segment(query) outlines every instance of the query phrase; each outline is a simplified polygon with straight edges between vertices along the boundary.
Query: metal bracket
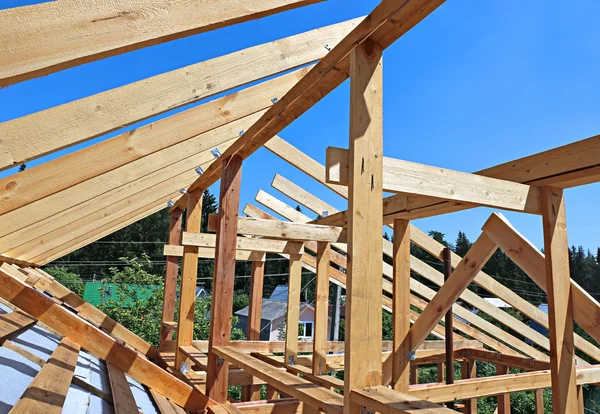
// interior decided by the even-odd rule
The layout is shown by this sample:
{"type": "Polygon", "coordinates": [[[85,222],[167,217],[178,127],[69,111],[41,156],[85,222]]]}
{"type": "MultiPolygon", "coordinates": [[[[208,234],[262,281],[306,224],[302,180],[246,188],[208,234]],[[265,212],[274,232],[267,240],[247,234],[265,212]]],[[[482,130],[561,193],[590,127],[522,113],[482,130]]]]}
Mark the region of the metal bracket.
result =
{"type": "Polygon", "coordinates": [[[323,47],[329,51],[331,51],[331,47],[327,44],[323,47]]]}
{"type": "Polygon", "coordinates": [[[226,361],[222,358],[217,356],[217,357],[216,361],[217,365],[223,365],[225,362],[226,361]]]}
{"type": "Polygon", "coordinates": [[[406,353],[406,358],[408,361],[412,361],[416,360],[416,352],[414,351],[410,351],[406,353]]]}
{"type": "Polygon", "coordinates": [[[271,102],[274,104],[278,102],[278,98],[276,97],[275,97],[271,99],[271,102]]]}
{"type": "Polygon", "coordinates": [[[182,194],[184,194],[188,191],[187,190],[183,188],[178,191],[182,194]]]}
{"type": "Polygon", "coordinates": [[[322,215],[320,216],[324,217],[328,217],[329,215],[329,214],[328,210],[323,210],[322,213],[322,215]]]}
{"type": "Polygon", "coordinates": [[[221,155],[221,153],[218,147],[211,150],[211,154],[216,158],[220,157],[221,155]]]}
{"type": "Polygon", "coordinates": [[[180,372],[184,373],[189,373],[189,368],[190,364],[189,361],[182,361],[180,364],[180,372]]]}
{"type": "Polygon", "coordinates": [[[198,175],[202,175],[204,172],[203,168],[199,166],[195,168],[195,170],[198,175]]]}
{"type": "Polygon", "coordinates": [[[364,406],[360,407],[362,408],[361,410],[361,414],[373,414],[376,412],[372,410],[371,410],[364,406]]]}
{"type": "Polygon", "coordinates": [[[174,202],[172,200],[168,200],[167,202],[167,206],[170,208],[174,206],[174,202]]]}
{"type": "Polygon", "coordinates": [[[289,356],[288,359],[288,365],[294,365],[294,360],[295,360],[294,356],[289,356]]]}

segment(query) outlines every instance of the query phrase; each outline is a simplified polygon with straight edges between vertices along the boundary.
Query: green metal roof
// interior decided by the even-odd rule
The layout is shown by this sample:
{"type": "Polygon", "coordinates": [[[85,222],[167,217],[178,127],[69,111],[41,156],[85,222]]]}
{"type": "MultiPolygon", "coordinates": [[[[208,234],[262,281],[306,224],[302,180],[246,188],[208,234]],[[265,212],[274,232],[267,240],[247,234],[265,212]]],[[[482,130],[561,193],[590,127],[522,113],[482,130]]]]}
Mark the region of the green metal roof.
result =
{"type": "MultiPolygon", "coordinates": [[[[111,299],[117,302],[122,302],[121,307],[128,307],[131,300],[126,294],[124,300],[121,301],[119,292],[120,284],[99,282],[87,282],[85,285],[84,295],[83,299],[87,302],[97,307],[102,304],[109,306],[114,306],[111,299]]],[[[160,288],[160,286],[154,285],[129,285],[129,288],[133,290],[136,294],[138,299],[142,299],[149,298],[156,289],[160,288]]]]}

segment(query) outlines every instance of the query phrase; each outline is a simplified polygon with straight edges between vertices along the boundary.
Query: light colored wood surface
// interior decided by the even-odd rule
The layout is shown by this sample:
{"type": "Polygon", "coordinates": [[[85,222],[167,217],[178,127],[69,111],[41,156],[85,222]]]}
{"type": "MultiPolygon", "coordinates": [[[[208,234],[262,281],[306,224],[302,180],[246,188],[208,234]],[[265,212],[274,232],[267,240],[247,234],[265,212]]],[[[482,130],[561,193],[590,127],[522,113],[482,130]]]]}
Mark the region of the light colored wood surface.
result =
{"type": "Polygon", "coordinates": [[[32,6],[1,10],[0,21],[4,29],[0,38],[0,44],[11,46],[2,48],[0,87],[45,75],[85,63],[196,34],[259,18],[286,10],[318,2],[320,0],[253,0],[242,4],[234,3],[222,5],[206,4],[201,7],[193,2],[164,3],[159,1],[140,3],[133,1],[110,1],[94,4],[78,1],[45,3],[32,6]],[[95,42],[89,42],[88,38],[93,38],[95,42]]]}
{"type": "Polygon", "coordinates": [[[315,312],[313,330],[313,348],[312,375],[319,375],[326,374],[326,351],[327,341],[329,334],[329,279],[330,258],[331,244],[326,242],[317,242],[315,293],[315,312]]]}
{"type": "Polygon", "coordinates": [[[214,347],[229,345],[231,336],[235,271],[236,262],[235,257],[240,197],[242,172],[242,158],[235,155],[223,162],[222,166],[223,170],[220,185],[219,208],[219,224],[216,236],[214,271],[213,276],[211,308],[211,320],[209,336],[209,346],[206,389],[209,396],[218,402],[223,403],[227,402],[229,366],[228,362],[220,363],[213,351],[214,347]]]}
{"type": "Polygon", "coordinates": [[[126,377],[124,373],[113,365],[111,364],[106,364],[114,405],[115,414],[139,414],[140,410],[138,408],[132,392],[126,377]]]}
{"type": "Polygon", "coordinates": [[[455,413],[455,411],[427,401],[420,401],[409,394],[390,389],[383,386],[379,386],[370,388],[353,390],[351,398],[354,402],[364,406],[375,412],[386,414],[434,414],[455,413]]]}
{"type": "Polygon", "coordinates": [[[145,79],[94,95],[0,124],[0,133],[5,139],[5,151],[0,162],[0,170],[98,136],[184,105],[189,104],[225,91],[320,59],[328,53],[323,44],[335,45],[360,22],[359,18],[242,50],[145,79]]]}
{"type": "Polygon", "coordinates": [[[286,364],[292,365],[296,363],[296,359],[298,354],[299,330],[300,303],[301,299],[302,277],[302,255],[293,254],[289,256],[289,270],[288,289],[287,304],[286,321],[285,354],[285,360],[286,364]]]}
{"type": "Polygon", "coordinates": [[[543,223],[547,298],[548,302],[549,332],[551,351],[552,405],[554,411],[569,414],[580,413],[578,399],[574,359],[575,355],[573,331],[573,301],[569,263],[569,246],[567,236],[567,228],[564,196],[563,190],[550,187],[542,187],[541,191],[542,205],[542,219],[543,223]]]}
{"type": "MultiPolygon", "coordinates": [[[[301,254],[303,250],[302,242],[290,242],[283,240],[277,240],[262,238],[256,238],[236,237],[236,249],[251,251],[274,253],[295,254],[301,254]]],[[[202,247],[215,247],[216,243],[216,237],[214,234],[202,233],[196,233],[184,232],[182,242],[184,246],[188,245],[202,247]]]]}
{"type": "Polygon", "coordinates": [[[382,215],[383,87],[382,48],[376,43],[367,41],[351,52],[350,59],[350,112],[349,157],[350,173],[348,191],[348,210],[350,214],[348,222],[348,255],[350,259],[347,267],[346,300],[344,395],[344,414],[359,414],[362,408],[350,399],[352,389],[381,385],[383,368],[378,349],[382,339],[382,234],[382,215]]]}
{"type": "Polygon", "coordinates": [[[61,413],[73,376],[79,353],[80,347],[77,343],[67,338],[63,338],[56,348],[47,362],[33,379],[24,393],[12,409],[11,412],[16,414],[25,413],[30,414],[41,413],[57,414],[61,413]]]}
{"type": "MultiPolygon", "coordinates": [[[[247,336],[248,340],[255,341],[260,341],[261,329],[264,277],[265,265],[265,261],[252,261],[252,268],[250,286],[250,293],[248,313],[248,325],[247,336]]],[[[261,388],[256,386],[247,386],[242,388],[242,401],[253,401],[260,400],[261,388]]]]}
{"type": "Polygon", "coordinates": [[[410,325],[410,244],[410,222],[402,220],[397,220],[394,222],[393,253],[393,314],[392,312],[394,342],[392,375],[391,384],[394,389],[404,393],[408,392],[410,376],[410,362],[405,358],[410,349],[410,341],[404,342],[409,337],[410,325]]]}
{"type": "MultiPolygon", "coordinates": [[[[173,330],[168,328],[165,324],[167,322],[174,322],[175,314],[175,308],[179,270],[179,256],[168,256],[166,259],[165,278],[164,285],[163,304],[161,322],[162,320],[160,342],[161,348],[164,341],[172,339],[172,334],[173,330]]],[[[171,245],[180,244],[182,231],[183,211],[178,209],[171,212],[170,216],[168,237],[168,241],[171,245]]]]}
{"type": "MultiPolygon", "coordinates": [[[[510,394],[504,393],[505,394],[500,394],[496,397],[497,399],[497,414],[511,414],[510,403],[510,394]]],[[[500,376],[503,375],[508,375],[509,371],[507,366],[499,364],[496,364],[496,375],[500,376]]]]}

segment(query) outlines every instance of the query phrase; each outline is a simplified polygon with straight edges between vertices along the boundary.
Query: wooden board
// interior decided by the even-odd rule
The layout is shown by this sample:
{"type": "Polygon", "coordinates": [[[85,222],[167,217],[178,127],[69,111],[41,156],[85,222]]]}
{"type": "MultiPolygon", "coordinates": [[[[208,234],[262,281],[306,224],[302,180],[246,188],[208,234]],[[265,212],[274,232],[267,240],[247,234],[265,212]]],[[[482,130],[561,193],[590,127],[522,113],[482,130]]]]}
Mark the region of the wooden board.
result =
{"type": "Polygon", "coordinates": [[[47,362],[35,377],[19,400],[12,409],[10,413],[25,413],[29,414],[36,413],[60,414],[68,392],[77,362],[80,346],[73,341],[67,338],[63,338],[56,348],[47,362]]]}
{"type": "Polygon", "coordinates": [[[289,261],[288,296],[287,297],[286,328],[285,347],[285,360],[287,365],[295,365],[298,354],[299,332],[299,323],[302,280],[302,255],[292,254],[289,261]]]}
{"type": "MultiPolygon", "coordinates": [[[[329,226],[301,223],[287,222],[254,218],[247,218],[241,217],[238,221],[238,234],[271,238],[280,238],[292,241],[296,240],[303,241],[337,242],[342,243],[346,243],[347,239],[347,234],[346,230],[340,227],[329,226]]],[[[209,221],[208,232],[214,232],[217,230],[217,224],[216,215],[212,214],[209,217],[209,221]]]]}
{"type": "Polygon", "coordinates": [[[455,413],[455,411],[426,401],[421,401],[406,393],[402,393],[382,386],[372,387],[372,388],[352,390],[351,398],[354,402],[364,406],[375,412],[386,414],[434,414],[455,413]]]}
{"type": "Polygon", "coordinates": [[[30,167],[18,174],[14,174],[0,180],[0,188],[4,188],[1,214],[25,205],[142,158],[244,117],[261,111],[273,105],[272,98],[283,94],[288,90],[307,72],[309,68],[304,68],[234,93],[156,121],[82,149],[67,154],[36,166],[30,167]],[[65,175],[63,171],[73,171],[65,175]],[[45,180],[38,180],[41,175],[45,180]]]}
{"type": "MultiPolygon", "coordinates": [[[[251,251],[255,251],[272,253],[299,254],[303,253],[303,247],[301,242],[291,242],[280,240],[264,239],[240,237],[236,237],[236,249],[251,251]]],[[[182,242],[184,246],[188,245],[202,247],[215,247],[217,237],[213,234],[184,232],[182,242]]]]}
{"type": "Polygon", "coordinates": [[[4,272],[0,269],[0,296],[45,324],[78,344],[97,357],[113,364],[135,380],[154,389],[159,392],[168,394],[173,401],[189,409],[200,409],[215,403],[203,395],[195,391],[189,386],[138,354],[131,349],[121,344],[97,328],[81,319],[71,312],[54,303],[52,300],[4,272]]]}
{"type": "Polygon", "coordinates": [[[326,242],[317,243],[315,294],[314,308],[313,349],[312,374],[317,375],[325,374],[327,365],[326,356],[326,351],[327,339],[329,335],[329,278],[330,258],[331,244],[326,242]]]}
{"type": "Polygon", "coordinates": [[[15,311],[8,313],[4,314],[0,314],[0,342],[4,341],[21,332],[36,323],[36,320],[25,314],[19,311],[15,311]]]}
{"type": "Polygon", "coordinates": [[[115,414],[139,414],[140,410],[138,408],[132,392],[126,377],[124,373],[113,365],[111,364],[106,364],[114,405],[115,414]]]}
{"type": "MultiPolygon", "coordinates": [[[[374,43],[378,44],[384,49],[404,34],[437,8],[444,0],[409,0],[401,4],[386,2],[380,4],[343,39],[299,82],[285,95],[255,124],[245,133],[242,140],[225,152],[224,157],[236,154],[246,158],[343,82],[349,76],[351,52],[367,38],[371,38],[374,43]]],[[[219,178],[219,165],[213,165],[190,188],[207,188],[219,178]]]]}
{"type": "Polygon", "coordinates": [[[1,48],[0,73],[0,87],[41,76],[82,64],[184,37],[259,18],[286,10],[315,3],[321,0],[253,0],[248,4],[198,4],[194,2],[176,3],[156,1],[141,3],[130,1],[108,1],[90,5],[86,2],[53,2],[24,7],[4,9],[0,14],[0,24],[3,28],[0,44],[8,46],[1,48]]]}
{"type": "MultiPolygon", "coordinates": [[[[265,253],[256,251],[246,251],[236,250],[236,260],[241,261],[265,261],[265,253]]],[[[162,253],[166,256],[171,256],[182,257],[183,255],[184,246],[172,245],[165,245],[162,253]]],[[[201,258],[215,258],[215,247],[198,247],[198,256],[201,258]]]]}
{"type": "Polygon", "coordinates": [[[393,352],[392,374],[391,385],[396,390],[404,393],[408,392],[410,373],[410,364],[406,357],[407,354],[410,350],[410,344],[404,340],[410,336],[410,274],[411,270],[410,265],[410,223],[407,221],[396,220],[394,224],[393,265],[393,310],[392,315],[394,347],[393,352]]]}
{"type": "MultiPolygon", "coordinates": [[[[175,308],[177,293],[177,289],[179,270],[179,258],[176,256],[167,256],[166,261],[164,287],[163,302],[161,323],[160,346],[166,340],[172,339],[175,312],[175,308]],[[173,324],[170,326],[166,324],[173,324]]],[[[168,237],[169,244],[180,244],[181,240],[183,214],[183,210],[174,210],[170,215],[168,237]]]]}
{"type": "MultiPolygon", "coordinates": [[[[541,209],[538,189],[527,185],[422,164],[385,157],[383,163],[383,191],[398,193],[426,196],[492,207],[537,214],[541,214],[541,209]]],[[[347,185],[349,181],[348,150],[340,148],[328,147],[326,151],[326,179],[328,183],[347,185]]]]}

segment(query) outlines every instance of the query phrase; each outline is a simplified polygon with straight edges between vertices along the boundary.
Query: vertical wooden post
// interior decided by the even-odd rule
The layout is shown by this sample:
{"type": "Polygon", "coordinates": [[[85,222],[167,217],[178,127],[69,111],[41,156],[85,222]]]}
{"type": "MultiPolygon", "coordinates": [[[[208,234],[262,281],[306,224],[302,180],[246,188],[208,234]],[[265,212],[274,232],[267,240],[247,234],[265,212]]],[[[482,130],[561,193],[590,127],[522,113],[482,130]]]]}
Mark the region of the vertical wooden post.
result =
{"type": "Polygon", "coordinates": [[[544,389],[536,389],[534,394],[535,400],[535,414],[544,414],[544,389]]]}
{"type": "Polygon", "coordinates": [[[382,194],[382,138],[383,134],[382,115],[382,48],[368,38],[350,53],[350,111],[348,229],[348,262],[345,351],[344,414],[360,414],[363,407],[350,400],[351,390],[382,384],[382,360],[381,356],[382,330],[382,256],[383,252],[382,233],[383,219],[382,194]]]}
{"type": "MultiPolygon", "coordinates": [[[[453,333],[453,319],[452,306],[446,313],[444,321],[445,326],[445,336],[446,384],[454,384],[454,357],[453,352],[454,348],[453,333]]],[[[447,247],[443,250],[444,278],[444,282],[446,283],[452,274],[451,259],[452,251],[447,247]]],[[[454,409],[454,402],[447,402],[446,406],[451,409],[454,409]]]]}
{"type": "Polygon", "coordinates": [[[410,365],[410,380],[411,384],[418,384],[418,365],[413,363],[411,364],[410,365]]]}
{"type": "Polygon", "coordinates": [[[242,157],[235,155],[223,162],[223,170],[221,178],[219,208],[219,224],[216,235],[215,260],[214,266],[209,345],[206,388],[208,396],[218,402],[223,403],[227,402],[229,364],[215,355],[212,351],[213,346],[229,345],[231,332],[234,282],[236,258],[236,248],[240,191],[242,163],[242,157]]]}
{"type": "Polygon", "coordinates": [[[272,386],[267,384],[266,389],[266,400],[272,400],[279,399],[279,394],[277,390],[272,387],[272,386]]]}
{"type": "MultiPolygon", "coordinates": [[[[462,361],[461,366],[461,379],[476,378],[476,360],[467,358],[462,361]]],[[[463,413],[468,414],[477,414],[477,398],[473,398],[471,399],[463,400],[464,406],[463,413]]]]}
{"type": "Polygon", "coordinates": [[[546,187],[540,189],[541,196],[546,268],[549,329],[553,411],[568,414],[578,412],[578,407],[576,381],[576,374],[574,362],[574,345],[571,288],[570,279],[569,258],[564,197],[561,189],[546,187]]]}
{"type": "Polygon", "coordinates": [[[440,383],[444,382],[444,363],[437,363],[436,381],[440,383]]]}
{"type": "MultiPolygon", "coordinates": [[[[260,340],[262,305],[262,301],[264,278],[265,261],[252,261],[251,288],[249,303],[248,320],[248,329],[247,336],[248,340],[260,340]]],[[[242,401],[253,401],[260,400],[260,385],[247,385],[242,388],[242,401]]]]}
{"type": "MultiPolygon", "coordinates": [[[[497,411],[498,414],[510,414],[511,410],[510,409],[510,395],[511,394],[507,393],[497,395],[498,408],[497,411]]],[[[497,364],[496,367],[496,375],[505,375],[509,373],[508,366],[497,364]]]]}
{"type": "Polygon", "coordinates": [[[409,221],[398,219],[394,220],[393,254],[393,354],[392,377],[391,385],[395,389],[402,392],[408,393],[409,389],[410,371],[410,362],[406,355],[410,350],[410,345],[409,341],[404,342],[408,335],[410,328],[410,228],[409,221]]]}
{"type": "Polygon", "coordinates": [[[331,341],[338,341],[339,339],[340,312],[341,302],[341,293],[342,289],[340,285],[335,285],[335,292],[333,300],[333,311],[331,327],[331,341]]]}
{"type": "MultiPolygon", "coordinates": [[[[164,290],[160,344],[159,348],[164,349],[164,341],[172,339],[172,331],[171,327],[166,325],[166,322],[174,322],[174,315],[177,285],[177,279],[179,268],[179,256],[166,256],[166,266],[164,290]]],[[[176,209],[171,212],[168,239],[168,245],[181,245],[182,223],[182,217],[183,213],[181,209],[176,209]]]]}
{"type": "MultiPolygon", "coordinates": [[[[182,272],[180,294],[180,305],[178,321],[177,342],[175,369],[182,370],[182,363],[187,363],[189,369],[189,363],[188,358],[178,349],[182,346],[188,346],[192,344],[193,336],[194,314],[194,308],[197,278],[198,254],[198,248],[193,246],[184,246],[182,272]]],[[[188,193],[188,198],[186,214],[186,232],[200,232],[202,213],[202,203],[203,189],[198,189],[188,193]]]]}
{"type": "Polygon", "coordinates": [[[327,371],[326,350],[327,346],[328,324],[329,296],[329,279],[330,257],[330,243],[324,242],[317,242],[317,254],[316,258],[317,262],[316,274],[315,305],[315,317],[313,331],[314,331],[313,346],[313,361],[312,371],[314,375],[325,375],[327,371]]]}
{"type": "Polygon", "coordinates": [[[298,350],[298,331],[300,307],[300,298],[302,267],[302,255],[292,254],[290,256],[287,311],[286,324],[285,359],[285,364],[294,365],[296,361],[298,350]]]}
{"type": "Polygon", "coordinates": [[[578,409],[579,414],[584,414],[585,410],[584,391],[584,389],[582,385],[578,385],[577,388],[578,409]]]}

